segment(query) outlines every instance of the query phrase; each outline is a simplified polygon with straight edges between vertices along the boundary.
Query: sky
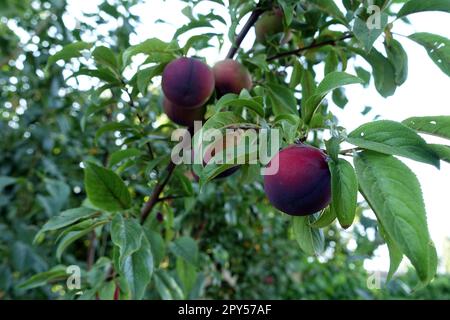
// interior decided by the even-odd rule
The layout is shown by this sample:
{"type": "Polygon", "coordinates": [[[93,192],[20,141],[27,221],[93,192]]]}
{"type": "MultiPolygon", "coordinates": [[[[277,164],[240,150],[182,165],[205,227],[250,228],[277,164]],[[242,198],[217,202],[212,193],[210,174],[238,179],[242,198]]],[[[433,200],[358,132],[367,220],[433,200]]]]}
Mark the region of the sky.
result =
{"type": "MultiPolygon", "coordinates": [[[[396,38],[405,47],[409,58],[409,73],[407,82],[397,90],[394,96],[385,99],[377,93],[372,83],[368,89],[358,85],[347,87],[346,91],[349,102],[344,111],[331,104],[331,110],[338,118],[341,125],[347,128],[349,132],[364,123],[371,121],[376,114],[382,119],[400,121],[413,116],[450,115],[450,80],[431,60],[423,48],[404,37],[398,36],[396,38]],[[366,105],[373,108],[368,116],[362,116],[361,112],[366,105]]],[[[431,166],[403,159],[402,160],[414,171],[422,185],[422,189],[426,206],[429,229],[440,257],[444,255],[444,240],[450,237],[450,210],[448,204],[450,185],[450,164],[442,163],[440,171],[431,166]]],[[[140,16],[142,22],[136,29],[136,35],[131,38],[132,44],[136,44],[149,38],[156,37],[169,42],[175,30],[189,20],[180,13],[186,4],[176,0],[148,0],[134,8],[134,14],[140,16]],[[154,23],[157,19],[165,20],[168,24],[154,23]]],[[[392,32],[406,36],[416,32],[430,32],[450,38],[449,15],[444,13],[428,12],[408,16],[412,24],[408,25],[397,21],[392,32]]],[[[64,17],[65,23],[75,25],[75,19],[81,16],[81,12],[96,12],[99,0],[82,1],[70,0],[69,16],[64,17]]],[[[389,258],[386,245],[378,249],[374,258],[364,264],[368,270],[388,271],[389,266],[389,258]]],[[[216,48],[207,49],[202,52],[210,66],[224,57],[230,45],[227,39],[221,52],[216,48]]],[[[219,5],[205,1],[196,7],[194,13],[207,13],[212,7],[229,23],[228,12],[219,5]]],[[[252,30],[241,45],[244,50],[251,48],[255,38],[252,30]]],[[[215,32],[227,33],[227,26],[217,23],[215,32]]],[[[191,35],[202,32],[200,28],[180,38],[182,43],[191,35]]],[[[431,143],[445,143],[445,141],[435,138],[424,137],[431,143]]],[[[363,60],[358,59],[355,64],[371,69],[363,60]]],[[[380,47],[383,39],[379,39],[375,46],[380,47]]],[[[356,74],[350,67],[347,72],[356,74]]],[[[104,28],[115,27],[112,23],[104,28]]]]}

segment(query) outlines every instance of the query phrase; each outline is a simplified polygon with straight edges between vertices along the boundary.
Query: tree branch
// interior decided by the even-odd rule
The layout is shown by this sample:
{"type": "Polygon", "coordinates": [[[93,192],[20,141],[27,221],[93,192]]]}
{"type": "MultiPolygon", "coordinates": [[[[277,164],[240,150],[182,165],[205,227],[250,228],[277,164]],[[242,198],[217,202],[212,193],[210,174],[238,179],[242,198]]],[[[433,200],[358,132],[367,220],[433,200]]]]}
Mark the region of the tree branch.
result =
{"type": "Polygon", "coordinates": [[[227,54],[226,59],[233,59],[242,42],[251,28],[256,22],[259,17],[264,11],[264,10],[260,8],[258,3],[255,9],[251,14],[248,20],[240,32],[237,36],[235,40],[235,42],[231,47],[227,54]]]}
{"type": "Polygon", "coordinates": [[[165,169],[166,175],[165,179],[158,183],[155,187],[149,200],[146,202],[141,211],[141,223],[143,224],[153,208],[159,200],[159,197],[165,186],[168,182],[176,166],[171,160],[165,169]]]}
{"type": "Polygon", "coordinates": [[[307,50],[322,47],[328,45],[336,45],[337,41],[342,41],[353,37],[353,34],[347,33],[341,37],[337,39],[334,39],[325,41],[318,43],[314,43],[308,46],[299,48],[292,50],[279,53],[267,58],[266,61],[271,61],[284,57],[292,55],[298,55],[307,50]]]}

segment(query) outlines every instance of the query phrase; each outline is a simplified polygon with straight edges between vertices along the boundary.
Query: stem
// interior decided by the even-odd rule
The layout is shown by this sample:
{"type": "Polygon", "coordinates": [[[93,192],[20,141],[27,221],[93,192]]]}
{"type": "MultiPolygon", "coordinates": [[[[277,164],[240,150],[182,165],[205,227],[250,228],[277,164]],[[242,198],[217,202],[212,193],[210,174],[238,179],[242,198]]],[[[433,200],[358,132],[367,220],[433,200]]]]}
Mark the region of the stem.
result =
{"type": "Polygon", "coordinates": [[[90,270],[92,267],[94,263],[95,259],[96,243],[97,243],[95,231],[94,229],[91,233],[90,238],[90,242],[88,250],[87,259],[87,270],[90,270]]]}
{"type": "Polygon", "coordinates": [[[176,166],[171,160],[165,170],[166,171],[166,175],[165,179],[160,182],[156,185],[150,198],[145,204],[142,209],[141,212],[141,223],[143,224],[153,208],[159,200],[159,197],[165,186],[168,182],[176,166]]]}
{"type": "Polygon", "coordinates": [[[258,5],[255,9],[251,14],[249,18],[240,32],[237,36],[235,42],[231,47],[227,54],[226,59],[233,59],[242,42],[251,28],[256,22],[259,17],[264,11],[258,5]]]}
{"type": "Polygon", "coordinates": [[[345,33],[341,38],[329,40],[318,43],[314,43],[308,46],[299,48],[292,50],[279,53],[267,58],[266,61],[271,61],[284,57],[292,55],[298,55],[307,50],[322,47],[328,45],[336,45],[336,42],[345,40],[353,37],[353,35],[349,33],[345,33]]]}

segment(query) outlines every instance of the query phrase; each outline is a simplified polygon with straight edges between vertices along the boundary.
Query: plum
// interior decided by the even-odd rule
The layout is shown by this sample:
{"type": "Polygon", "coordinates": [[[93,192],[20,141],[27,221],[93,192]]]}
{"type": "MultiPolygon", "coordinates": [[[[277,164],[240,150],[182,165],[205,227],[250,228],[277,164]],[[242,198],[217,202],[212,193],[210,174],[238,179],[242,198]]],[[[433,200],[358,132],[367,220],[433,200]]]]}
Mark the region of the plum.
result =
{"type": "Polygon", "coordinates": [[[282,150],[273,157],[268,166],[275,160],[279,160],[279,169],[277,173],[273,175],[264,175],[264,186],[265,192],[270,202],[274,207],[287,214],[297,216],[304,216],[313,214],[328,206],[331,200],[331,176],[327,162],[327,157],[325,153],[319,149],[303,144],[294,144],[282,150]]]}
{"type": "Polygon", "coordinates": [[[176,105],[185,108],[194,108],[202,106],[208,101],[212,94],[215,86],[214,75],[210,67],[201,61],[193,58],[181,57],[170,62],[164,69],[162,77],[162,89],[166,98],[176,105]]]}

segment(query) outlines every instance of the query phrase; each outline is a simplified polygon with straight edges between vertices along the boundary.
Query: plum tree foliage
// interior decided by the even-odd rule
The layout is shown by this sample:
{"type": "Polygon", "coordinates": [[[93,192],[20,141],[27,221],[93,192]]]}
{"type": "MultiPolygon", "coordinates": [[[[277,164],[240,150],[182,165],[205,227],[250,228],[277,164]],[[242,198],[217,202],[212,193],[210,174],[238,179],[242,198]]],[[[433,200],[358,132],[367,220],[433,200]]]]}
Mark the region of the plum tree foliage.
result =
{"type": "MultiPolygon", "coordinates": [[[[427,225],[425,207],[419,182],[414,174],[397,156],[439,167],[441,161],[450,161],[450,146],[427,143],[428,134],[450,139],[450,116],[415,117],[400,122],[370,119],[352,132],[345,131],[332,111],[337,107],[344,109],[348,101],[343,86],[373,86],[382,97],[390,97],[407,79],[409,57],[401,44],[409,40],[425,49],[434,63],[450,77],[449,39],[422,31],[402,37],[394,32],[397,25],[408,22],[408,16],[426,11],[450,12],[450,4],[445,1],[342,1],[314,0],[208,1],[213,9],[205,15],[197,6],[207,1],[184,0],[187,23],[179,26],[170,40],[152,38],[130,45],[140,22],[133,7],[141,1],[102,1],[98,14],[85,14],[73,29],[62,17],[70,13],[65,1],[51,0],[24,1],[6,0],[0,4],[0,86],[0,127],[5,143],[0,144],[0,239],[7,245],[0,244],[0,297],[91,299],[276,298],[375,298],[382,295],[367,288],[363,262],[382,243],[388,246],[391,263],[386,288],[400,279],[392,278],[403,258],[409,259],[415,271],[415,286],[426,287],[435,277],[438,259],[427,225]],[[182,126],[193,136],[193,121],[201,121],[205,128],[220,130],[224,139],[232,128],[239,132],[280,130],[279,150],[270,156],[279,160],[279,171],[274,175],[262,176],[264,164],[244,163],[237,165],[211,163],[217,154],[237,146],[223,139],[215,142],[215,149],[203,158],[201,165],[175,164],[170,157],[175,141],[171,141],[172,132],[182,126]],[[81,267],[81,289],[72,291],[64,287],[69,264],[81,267]],[[227,42],[232,45],[220,61],[207,61],[204,48],[221,50],[227,42]],[[370,4],[378,5],[380,25],[373,27],[370,4]],[[254,33],[257,39],[249,50],[241,48],[242,41],[254,33]],[[359,57],[367,61],[372,70],[349,63],[359,57]],[[357,242],[357,249],[347,248],[348,234],[357,242]],[[217,33],[219,23],[227,28],[228,34],[217,33]],[[368,229],[375,233],[375,240],[367,237],[368,229]],[[341,237],[341,230],[349,228],[346,237],[341,237]],[[228,10],[226,19],[218,11],[228,10]],[[16,36],[29,33],[29,39],[16,36]]],[[[233,160],[251,158],[250,148],[238,148],[233,160]]],[[[151,10],[151,0],[143,9],[151,10]]]]}

